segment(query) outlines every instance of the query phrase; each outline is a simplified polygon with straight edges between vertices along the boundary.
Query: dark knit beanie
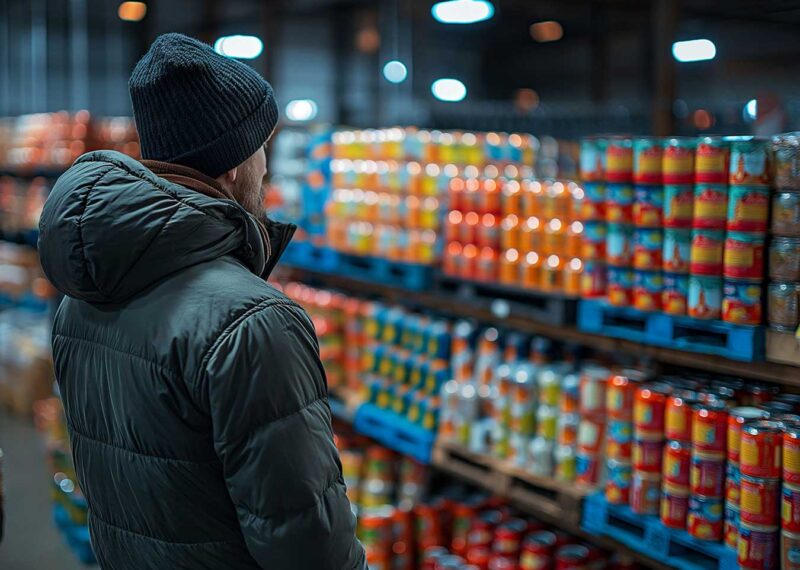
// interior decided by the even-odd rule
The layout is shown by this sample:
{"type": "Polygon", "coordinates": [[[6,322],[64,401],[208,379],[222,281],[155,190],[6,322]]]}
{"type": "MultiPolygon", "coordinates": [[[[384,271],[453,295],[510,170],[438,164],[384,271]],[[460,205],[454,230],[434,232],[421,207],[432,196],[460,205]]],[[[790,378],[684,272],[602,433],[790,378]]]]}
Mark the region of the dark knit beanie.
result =
{"type": "Polygon", "coordinates": [[[158,37],[133,70],[129,83],[129,87],[143,158],[188,166],[214,178],[242,163],[267,141],[278,120],[278,109],[271,85],[249,66],[218,54],[208,45],[182,34],[168,33],[158,37]]]}

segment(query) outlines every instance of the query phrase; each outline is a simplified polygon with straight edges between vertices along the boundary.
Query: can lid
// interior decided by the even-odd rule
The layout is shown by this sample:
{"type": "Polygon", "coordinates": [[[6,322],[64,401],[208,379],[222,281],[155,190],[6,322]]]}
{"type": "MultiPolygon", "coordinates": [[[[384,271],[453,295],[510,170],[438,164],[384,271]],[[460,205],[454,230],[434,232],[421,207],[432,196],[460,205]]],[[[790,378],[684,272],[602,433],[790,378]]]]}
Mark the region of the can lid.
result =
{"type": "Polygon", "coordinates": [[[758,532],[767,533],[776,533],[780,530],[778,526],[771,526],[754,524],[742,521],[740,523],[740,531],[745,529],[758,532]]]}
{"type": "Polygon", "coordinates": [[[781,423],[773,420],[757,420],[745,424],[743,428],[743,432],[754,435],[761,433],[780,433],[784,426],[781,423]]]}
{"type": "Polygon", "coordinates": [[[569,544],[559,548],[556,554],[557,559],[564,560],[582,560],[588,558],[589,554],[589,549],[582,545],[569,544]]]}
{"type": "Polygon", "coordinates": [[[795,533],[785,530],[783,530],[781,534],[785,539],[800,541],[800,533],[795,533]]]}
{"type": "Polygon", "coordinates": [[[670,440],[667,445],[671,450],[678,451],[691,451],[692,445],[688,442],[681,441],[677,440],[670,440]]]}
{"type": "Polygon", "coordinates": [[[746,421],[760,419],[766,419],[770,416],[768,411],[752,406],[739,406],[731,409],[729,413],[732,418],[740,418],[746,421]]]}
{"type": "Polygon", "coordinates": [[[724,462],[726,458],[726,454],[723,452],[707,451],[693,450],[692,455],[693,459],[697,459],[712,462],[724,462]]]}
{"type": "Polygon", "coordinates": [[[553,546],[556,544],[557,538],[556,534],[550,531],[544,530],[530,534],[524,541],[527,545],[528,543],[545,546],[553,546]]]}

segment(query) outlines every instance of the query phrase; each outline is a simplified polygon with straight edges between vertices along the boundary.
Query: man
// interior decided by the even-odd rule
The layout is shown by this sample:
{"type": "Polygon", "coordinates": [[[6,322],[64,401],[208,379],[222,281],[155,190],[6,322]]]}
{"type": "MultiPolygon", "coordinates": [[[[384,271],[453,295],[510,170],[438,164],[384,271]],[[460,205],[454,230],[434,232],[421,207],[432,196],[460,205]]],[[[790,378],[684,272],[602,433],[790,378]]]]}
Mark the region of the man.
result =
{"type": "Polygon", "coordinates": [[[264,282],[296,228],[267,221],[262,210],[261,182],[266,172],[264,148],[279,116],[271,86],[248,66],[216,54],[209,46],[177,33],[160,36],[134,69],[129,85],[144,161],[140,163],[115,151],[84,154],[56,183],[41,216],[39,249],[45,273],[66,297],[56,315],[52,340],[57,379],[63,400],[80,485],[87,498],[92,542],[101,567],[111,570],[234,569],[350,570],[366,568],[333,440],[325,377],[312,324],[303,310],[264,282]]]}

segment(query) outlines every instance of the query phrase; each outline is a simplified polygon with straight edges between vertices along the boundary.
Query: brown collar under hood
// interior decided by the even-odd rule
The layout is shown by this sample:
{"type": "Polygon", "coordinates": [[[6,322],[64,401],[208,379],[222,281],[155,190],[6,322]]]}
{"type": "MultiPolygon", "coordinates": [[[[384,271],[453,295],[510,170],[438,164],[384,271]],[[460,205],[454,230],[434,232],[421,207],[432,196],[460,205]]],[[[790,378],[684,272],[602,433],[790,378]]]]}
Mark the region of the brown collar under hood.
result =
{"type": "MultiPolygon", "coordinates": [[[[168,181],[185,187],[212,198],[231,201],[237,203],[233,195],[216,180],[190,167],[153,160],[141,160],[142,164],[158,176],[168,181]]],[[[285,224],[271,220],[265,217],[262,221],[253,217],[260,233],[265,255],[265,266],[260,276],[267,279],[274,268],[286,247],[291,240],[297,228],[294,224],[285,224]]]]}

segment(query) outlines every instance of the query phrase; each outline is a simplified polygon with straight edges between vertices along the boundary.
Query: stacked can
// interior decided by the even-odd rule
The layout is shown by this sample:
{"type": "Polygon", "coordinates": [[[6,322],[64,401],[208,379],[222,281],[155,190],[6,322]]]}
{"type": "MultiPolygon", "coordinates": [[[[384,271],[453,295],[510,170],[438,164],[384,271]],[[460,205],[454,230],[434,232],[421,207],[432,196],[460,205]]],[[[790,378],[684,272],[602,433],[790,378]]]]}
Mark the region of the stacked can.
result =
{"type": "Polygon", "coordinates": [[[670,528],[682,529],[686,527],[690,501],[690,476],[692,460],[692,419],[693,407],[698,401],[698,395],[691,390],[679,388],[667,396],[665,407],[664,434],[667,440],[663,450],[662,489],[660,517],[663,524],[670,528]]]}
{"type": "Polygon", "coordinates": [[[779,509],[781,493],[783,438],[784,424],[771,420],[759,420],[744,424],[741,434],[740,457],[741,486],[740,493],[740,522],[737,552],[740,568],[768,570],[777,569],[779,529],[780,520],[779,509]]]}
{"type": "Polygon", "coordinates": [[[584,237],[581,250],[581,256],[585,264],[580,286],[582,298],[598,298],[606,296],[607,288],[606,245],[608,228],[606,222],[606,182],[605,184],[608,139],[592,137],[581,140],[580,159],[580,174],[583,187],[583,196],[577,201],[577,216],[584,226],[584,237]]]}
{"type": "Polygon", "coordinates": [[[600,480],[602,444],[604,440],[606,397],[606,389],[610,370],[600,365],[592,363],[587,363],[581,368],[579,383],[579,407],[580,417],[578,429],[578,443],[576,455],[576,479],[579,483],[594,485],[600,480]]]}
{"type": "Polygon", "coordinates": [[[637,389],[644,380],[644,374],[638,370],[624,370],[617,374],[609,375],[606,391],[606,413],[607,421],[606,446],[606,499],[611,504],[628,504],[630,500],[630,491],[632,482],[633,470],[631,462],[632,456],[633,422],[633,404],[637,389]]]}
{"type": "Polygon", "coordinates": [[[800,138],[797,133],[788,133],[772,138],[775,162],[775,192],[772,199],[772,220],[771,227],[772,239],[769,251],[769,270],[770,282],[768,292],[767,310],[770,327],[777,331],[792,332],[797,328],[800,317],[800,138]]]}
{"type": "Polygon", "coordinates": [[[677,315],[686,314],[689,295],[689,275],[691,244],[691,231],[694,205],[693,194],[695,147],[693,138],[673,137],[663,140],[663,225],[664,229],[663,252],[664,288],[662,296],[662,304],[664,312],[677,315]]]}
{"type": "Polygon", "coordinates": [[[570,373],[562,376],[559,393],[559,414],[557,422],[557,439],[554,460],[554,476],[558,481],[570,482],[575,481],[577,474],[577,446],[579,441],[580,415],[580,374],[570,373]]]}
{"type": "Polygon", "coordinates": [[[633,306],[638,309],[648,311],[660,311],[663,307],[665,278],[662,273],[664,241],[663,220],[664,199],[662,157],[663,151],[660,139],[647,137],[634,139],[633,144],[633,164],[634,200],[632,212],[633,234],[633,261],[634,277],[633,306]]]}
{"type": "MultiPolygon", "coordinates": [[[[631,139],[623,138],[611,138],[607,140],[606,157],[606,176],[605,217],[607,225],[606,247],[607,277],[607,297],[610,304],[618,306],[632,306],[634,299],[634,245],[633,206],[634,202],[633,171],[633,147],[631,139]]],[[[643,230],[642,237],[646,237],[643,230]]]]}
{"type": "Polygon", "coordinates": [[[783,430],[782,453],[783,467],[782,471],[783,483],[781,505],[781,550],[782,570],[800,570],[800,426],[795,422],[787,422],[783,430]]]}
{"type": "Polygon", "coordinates": [[[762,289],[771,182],[770,145],[768,140],[751,137],[726,137],[724,141],[730,146],[729,186],[723,266],[724,284],[722,302],[722,319],[735,324],[759,325],[762,321],[762,289]]]}
{"type": "Polygon", "coordinates": [[[694,405],[692,411],[692,453],[691,458],[689,511],[687,519],[687,528],[690,535],[700,540],[719,541],[723,538],[724,523],[723,508],[725,488],[728,415],[725,402],[706,395],[701,402],[694,405]]]}
{"type": "Polygon", "coordinates": [[[633,511],[640,514],[659,514],[662,467],[662,451],[665,433],[665,409],[667,400],[672,388],[664,383],[653,382],[639,385],[634,393],[633,412],[632,476],[630,499],[629,503],[633,511]]]}
{"type": "Polygon", "coordinates": [[[535,414],[535,434],[532,440],[528,434],[529,450],[529,468],[532,473],[544,476],[552,476],[554,471],[554,453],[558,428],[557,424],[561,377],[560,368],[548,366],[541,370],[536,370],[534,375],[527,367],[520,367],[519,376],[528,377],[538,385],[538,397],[533,397],[528,401],[528,405],[535,414]]]}

